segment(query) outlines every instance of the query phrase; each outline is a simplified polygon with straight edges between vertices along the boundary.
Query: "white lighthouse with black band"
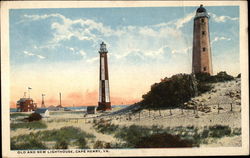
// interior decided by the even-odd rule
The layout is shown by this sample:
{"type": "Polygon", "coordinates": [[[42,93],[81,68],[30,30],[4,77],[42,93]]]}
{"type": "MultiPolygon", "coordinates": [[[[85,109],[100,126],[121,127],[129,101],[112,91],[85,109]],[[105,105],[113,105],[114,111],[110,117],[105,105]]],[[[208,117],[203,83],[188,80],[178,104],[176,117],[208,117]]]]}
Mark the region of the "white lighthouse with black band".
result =
{"type": "Polygon", "coordinates": [[[100,59],[100,73],[99,90],[99,99],[97,111],[102,111],[111,110],[110,94],[109,85],[108,69],[108,65],[107,54],[108,52],[106,48],[106,45],[103,41],[100,45],[100,51],[99,49],[100,59]]]}

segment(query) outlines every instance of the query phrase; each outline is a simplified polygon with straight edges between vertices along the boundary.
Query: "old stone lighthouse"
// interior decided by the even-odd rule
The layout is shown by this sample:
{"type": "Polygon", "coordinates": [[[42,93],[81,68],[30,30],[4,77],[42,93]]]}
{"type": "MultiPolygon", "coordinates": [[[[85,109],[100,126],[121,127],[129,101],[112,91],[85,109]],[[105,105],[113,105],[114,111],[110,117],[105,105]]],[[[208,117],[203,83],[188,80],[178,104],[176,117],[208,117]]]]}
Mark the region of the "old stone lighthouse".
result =
{"type": "Polygon", "coordinates": [[[201,6],[197,9],[196,14],[194,19],[193,38],[193,51],[192,68],[192,72],[195,73],[199,73],[201,72],[208,73],[211,75],[213,73],[212,66],[212,59],[210,43],[209,30],[209,16],[206,10],[203,6],[204,5],[199,5],[201,6]]]}
{"type": "Polygon", "coordinates": [[[107,54],[108,52],[106,48],[106,45],[103,41],[100,45],[100,51],[99,49],[100,59],[100,71],[99,78],[100,76],[99,85],[99,100],[98,104],[97,111],[102,111],[111,110],[110,94],[109,85],[108,67],[108,63],[107,54]]]}

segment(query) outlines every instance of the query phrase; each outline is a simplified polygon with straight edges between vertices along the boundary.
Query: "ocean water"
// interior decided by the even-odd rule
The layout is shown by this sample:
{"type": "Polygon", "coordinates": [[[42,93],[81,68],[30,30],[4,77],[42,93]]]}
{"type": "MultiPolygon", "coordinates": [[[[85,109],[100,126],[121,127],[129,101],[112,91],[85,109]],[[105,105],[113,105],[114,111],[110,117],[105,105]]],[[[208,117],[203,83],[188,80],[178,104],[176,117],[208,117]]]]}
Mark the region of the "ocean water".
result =
{"type": "MultiPolygon", "coordinates": [[[[78,107],[66,107],[66,108],[71,110],[74,111],[81,111],[79,110],[83,111],[86,111],[87,107],[88,106],[80,106],[78,107]]],[[[122,108],[124,108],[130,105],[113,105],[110,107],[114,108],[118,108],[116,107],[122,108]]],[[[15,108],[10,108],[10,112],[17,112],[17,109],[15,108]]]]}

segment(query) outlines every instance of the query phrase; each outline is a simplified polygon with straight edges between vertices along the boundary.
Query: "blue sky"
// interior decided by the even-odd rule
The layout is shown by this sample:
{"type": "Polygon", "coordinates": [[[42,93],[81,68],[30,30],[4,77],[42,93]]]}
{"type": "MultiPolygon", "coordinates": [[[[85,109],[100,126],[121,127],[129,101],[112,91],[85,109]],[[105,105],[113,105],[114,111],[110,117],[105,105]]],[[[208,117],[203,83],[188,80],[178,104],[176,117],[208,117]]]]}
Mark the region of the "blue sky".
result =
{"type": "MultiPolygon", "coordinates": [[[[199,6],[192,7],[145,7],[123,8],[75,8],[53,9],[10,9],[10,60],[11,66],[12,82],[20,83],[19,89],[21,89],[23,82],[29,80],[29,84],[36,84],[37,78],[29,79],[25,77],[21,79],[15,78],[18,72],[19,74],[29,71],[29,75],[37,75],[38,72],[42,72],[46,76],[52,75],[59,76],[70,72],[72,76],[78,77],[87,80],[85,84],[85,90],[94,90],[98,89],[97,83],[98,77],[98,56],[99,45],[103,40],[107,43],[109,59],[110,78],[111,82],[115,87],[120,88],[127,85],[128,91],[124,90],[124,94],[117,92],[117,95],[123,95],[131,91],[133,85],[136,87],[140,86],[143,88],[134,93],[135,99],[142,95],[152,83],[157,82],[162,78],[178,73],[191,73],[193,32],[193,19],[196,10],[199,6]],[[140,83],[141,80],[145,80],[144,84],[140,83]],[[128,80],[133,83],[127,84],[128,80]],[[130,80],[123,79],[130,78],[130,80]]],[[[234,76],[240,73],[239,60],[239,7],[235,6],[205,6],[210,16],[209,26],[212,51],[213,69],[215,74],[220,71],[226,71],[234,76]]],[[[43,79],[58,85],[58,77],[43,79]]],[[[17,85],[12,88],[17,88],[17,85]]]]}
{"type": "MultiPolygon", "coordinates": [[[[193,22],[192,15],[197,7],[145,7],[143,8],[89,8],[67,9],[19,9],[10,11],[10,33],[11,65],[25,64],[31,62],[63,62],[79,60],[85,58],[87,62],[93,61],[97,54],[99,43],[103,40],[108,43],[109,51],[114,54],[114,60],[128,53],[125,63],[131,61],[133,63],[135,60],[143,65],[145,61],[133,58],[143,58],[143,51],[153,51],[157,52],[161,47],[166,51],[183,51],[184,49],[192,46],[192,32],[193,22]],[[131,43],[128,41],[130,37],[131,43]],[[85,22],[85,25],[80,24],[85,22]]],[[[210,23],[210,38],[213,43],[212,48],[213,58],[226,53],[238,57],[239,51],[239,7],[206,7],[211,16],[210,23]],[[232,50],[238,54],[233,54],[232,50]]],[[[151,61],[150,57],[143,60],[151,61]]],[[[168,57],[167,53],[164,54],[168,57]]]]}

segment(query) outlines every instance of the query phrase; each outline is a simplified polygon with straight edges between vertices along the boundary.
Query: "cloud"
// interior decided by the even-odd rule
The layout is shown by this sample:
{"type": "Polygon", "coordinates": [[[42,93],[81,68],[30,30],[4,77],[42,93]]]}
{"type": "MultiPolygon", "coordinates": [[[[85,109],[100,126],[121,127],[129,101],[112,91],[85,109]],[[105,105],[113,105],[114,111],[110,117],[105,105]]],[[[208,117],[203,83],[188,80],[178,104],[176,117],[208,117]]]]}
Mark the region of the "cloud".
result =
{"type": "Polygon", "coordinates": [[[47,58],[41,55],[38,55],[27,51],[23,51],[23,53],[29,56],[35,56],[39,58],[40,59],[44,59],[47,58]]]}
{"type": "Polygon", "coordinates": [[[175,22],[175,24],[177,29],[181,28],[182,26],[183,28],[183,25],[191,21],[195,15],[195,12],[191,12],[193,13],[187,14],[188,15],[183,18],[179,19],[175,22]]]}
{"type": "Polygon", "coordinates": [[[209,14],[212,18],[213,21],[214,19],[214,21],[219,23],[228,21],[229,20],[234,21],[240,19],[236,17],[224,16],[217,16],[217,15],[213,13],[209,13],[209,14]]]}
{"type": "Polygon", "coordinates": [[[23,51],[23,53],[29,56],[33,56],[36,55],[27,51],[23,51]]]}
{"type": "Polygon", "coordinates": [[[223,41],[221,40],[230,41],[231,39],[232,38],[222,37],[224,36],[220,37],[216,36],[218,37],[216,37],[211,41],[211,45],[218,41],[223,41]]]}
{"type": "Polygon", "coordinates": [[[86,56],[87,53],[85,51],[81,50],[80,49],[79,54],[82,56],[86,56]]]}
{"type": "MultiPolygon", "coordinates": [[[[45,14],[43,15],[24,15],[24,18],[26,18],[34,21],[39,20],[44,20],[50,18],[57,18],[61,20],[61,22],[54,22],[51,24],[51,28],[55,31],[53,35],[54,36],[52,40],[48,43],[57,43],[61,41],[68,40],[69,40],[73,37],[75,37],[79,39],[80,40],[91,40],[97,42],[98,37],[97,37],[90,31],[96,31],[100,33],[104,36],[110,36],[116,33],[111,30],[110,27],[105,27],[102,23],[89,19],[80,19],[72,20],[60,14],[45,14]],[[80,28],[74,28],[78,26],[80,26],[80,28]]],[[[120,34],[119,30],[117,33],[120,34]]]]}
{"type": "MultiPolygon", "coordinates": [[[[100,41],[105,41],[108,47],[112,42],[111,52],[114,52],[113,55],[116,59],[126,58],[131,61],[133,57],[139,59],[161,58],[166,53],[183,53],[187,52],[186,48],[189,47],[189,43],[186,42],[191,40],[185,38],[188,36],[185,36],[181,29],[185,24],[191,21],[194,15],[194,12],[187,14],[184,18],[177,19],[164,23],[145,26],[124,26],[110,29],[111,27],[100,22],[90,19],[83,18],[77,19],[71,19],[59,14],[31,15],[25,15],[25,18],[28,18],[32,20],[43,20],[49,18],[56,18],[61,20],[59,21],[52,21],[51,26],[53,37],[46,45],[39,47],[42,48],[54,48],[59,45],[62,45],[66,41],[70,41],[73,37],[79,40],[88,42],[89,48],[91,45],[92,49],[98,49],[100,41]],[[178,41],[178,44],[175,43],[178,41]]],[[[74,54],[78,54],[88,58],[85,62],[92,63],[98,61],[98,57],[89,57],[89,54],[82,50],[77,50],[77,48],[71,46],[67,48],[74,54]]]]}
{"type": "Polygon", "coordinates": [[[86,60],[87,63],[92,63],[98,61],[99,57],[97,56],[98,57],[94,57],[86,60]]]}
{"type": "Polygon", "coordinates": [[[37,57],[41,59],[45,59],[45,57],[41,55],[36,55],[37,57]]]}
{"type": "Polygon", "coordinates": [[[185,48],[177,50],[178,49],[174,49],[170,52],[173,54],[177,53],[182,54],[187,54],[190,50],[191,52],[192,46],[185,48]]]}

